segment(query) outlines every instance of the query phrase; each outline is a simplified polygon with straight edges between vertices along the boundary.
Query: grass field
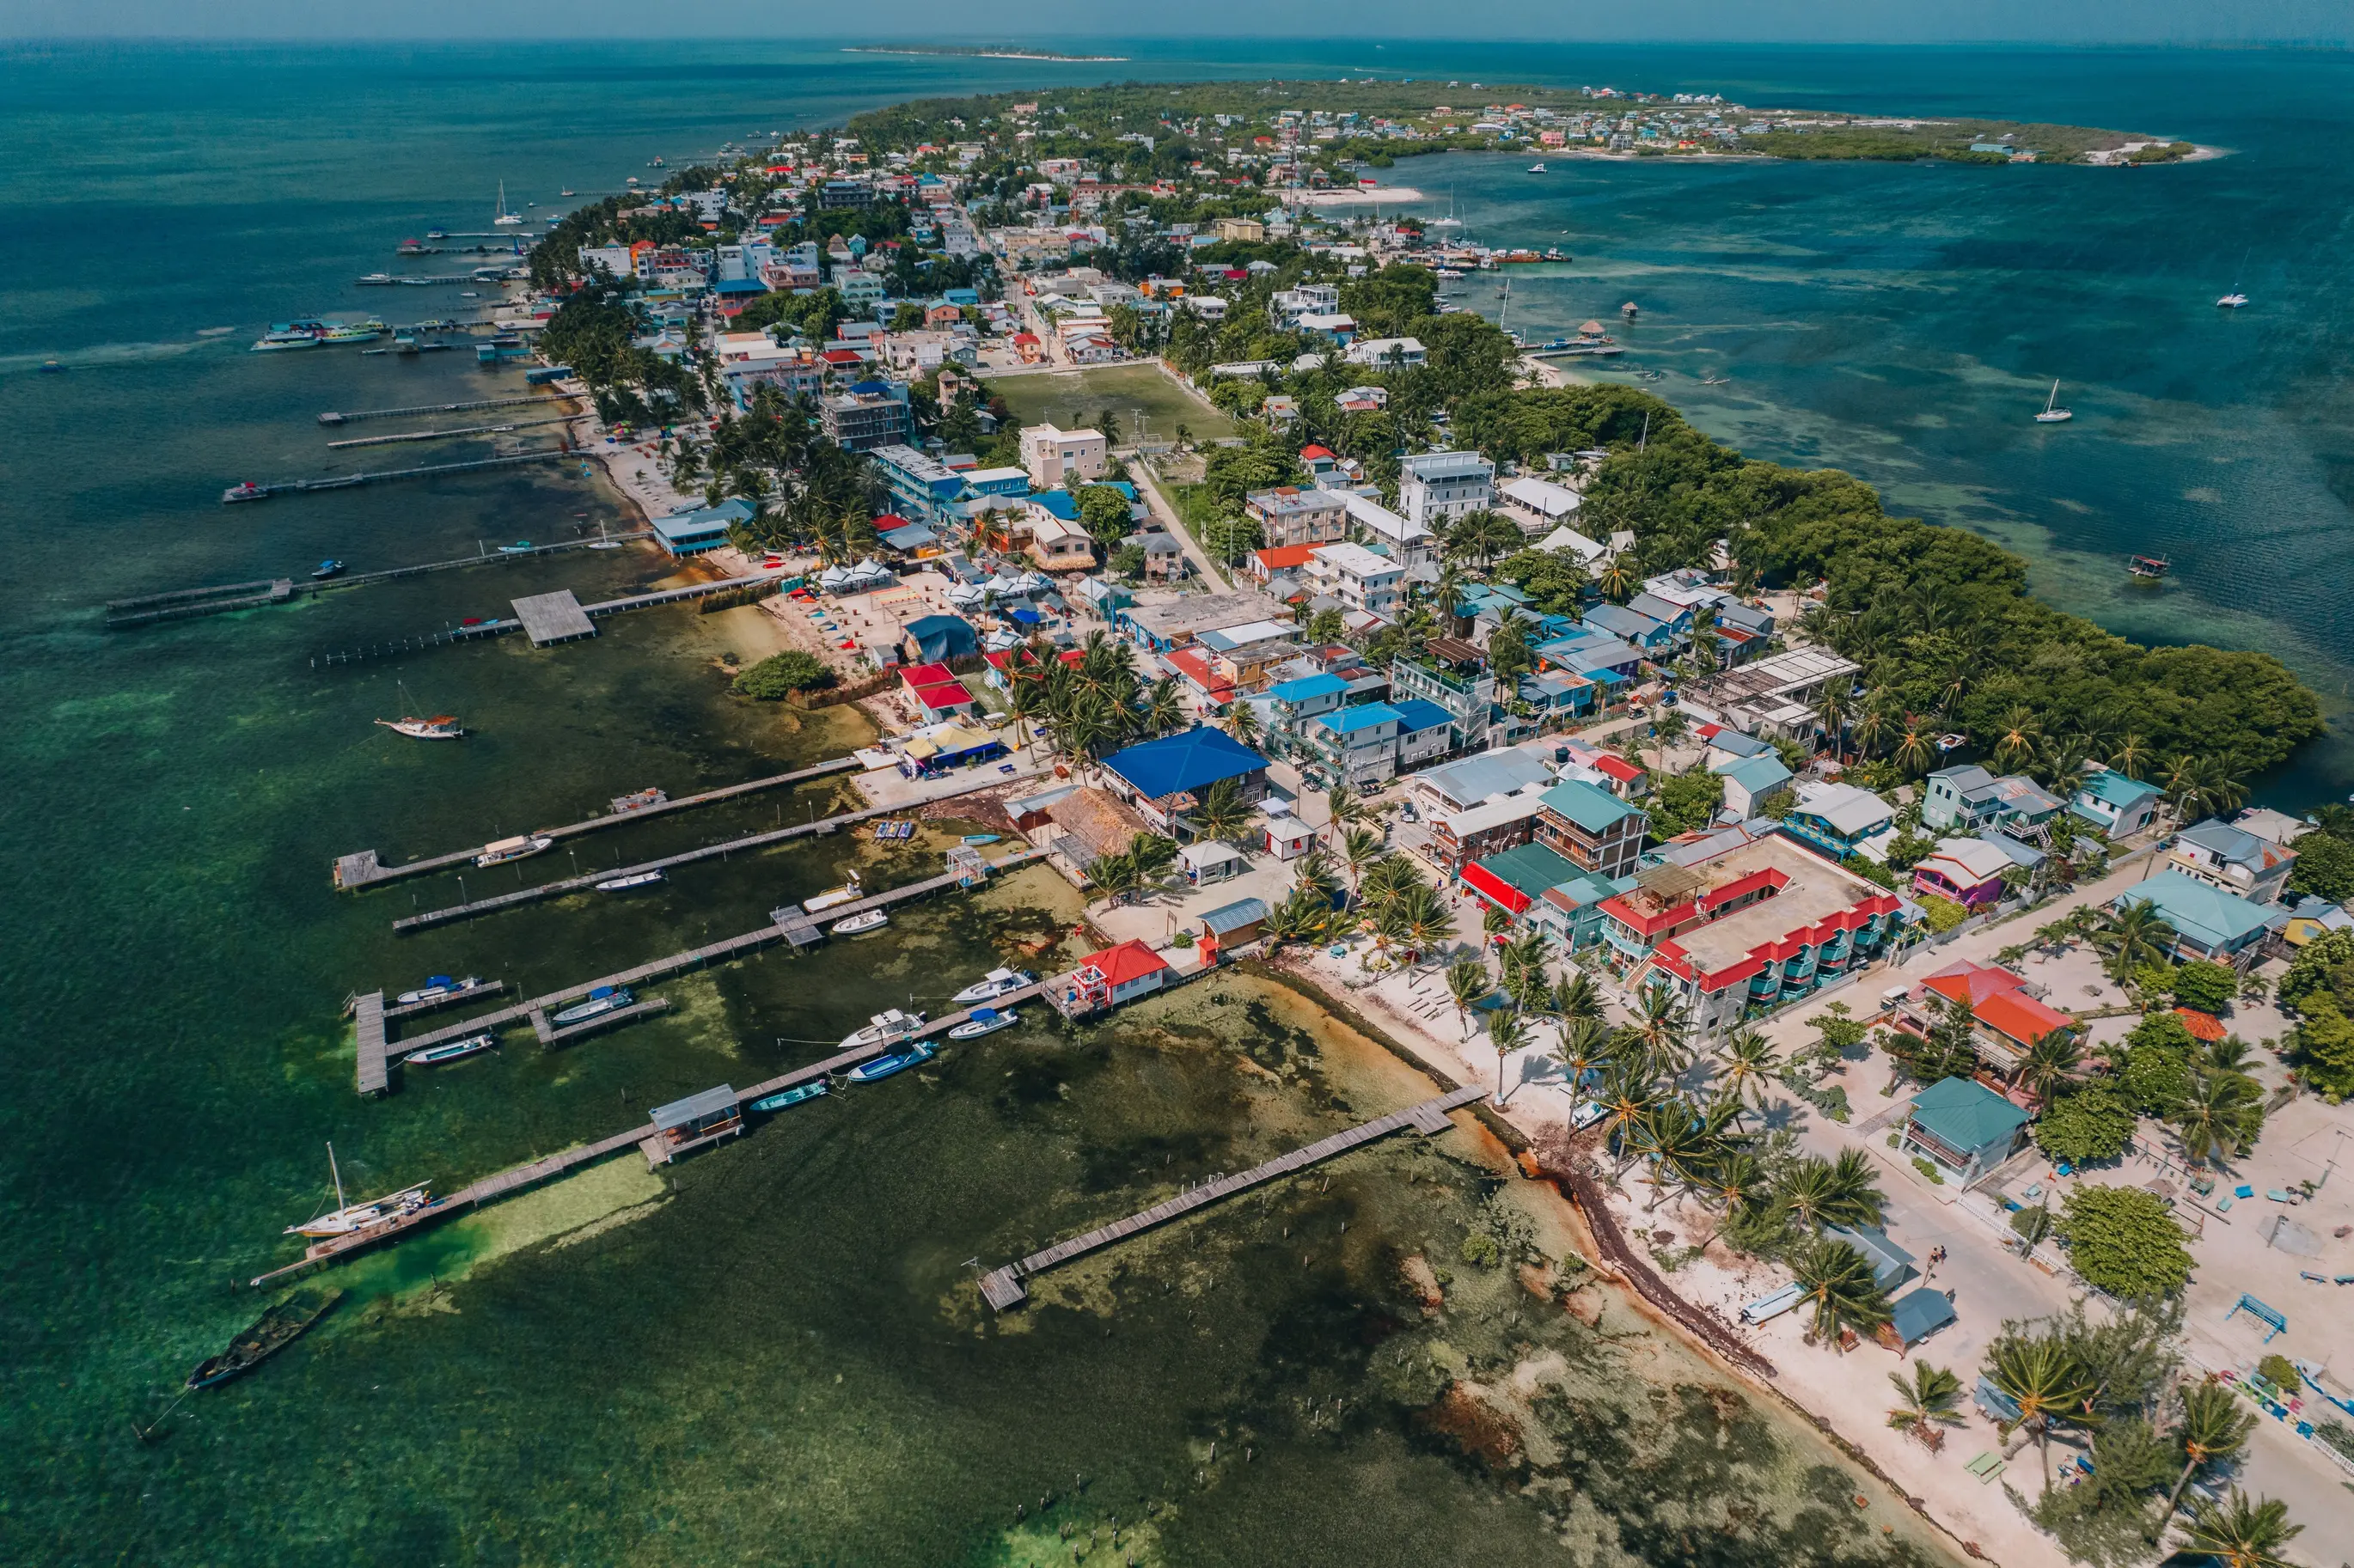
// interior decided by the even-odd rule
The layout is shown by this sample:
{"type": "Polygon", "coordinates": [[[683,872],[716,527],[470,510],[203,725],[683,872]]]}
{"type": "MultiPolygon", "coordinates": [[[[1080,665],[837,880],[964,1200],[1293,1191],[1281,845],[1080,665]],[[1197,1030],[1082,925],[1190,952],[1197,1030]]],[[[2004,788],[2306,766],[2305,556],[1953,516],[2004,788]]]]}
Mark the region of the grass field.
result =
{"type": "Polygon", "coordinates": [[[1106,408],[1118,415],[1123,445],[1142,431],[1158,440],[1172,440],[1181,422],[1195,442],[1234,435],[1233,423],[1207,402],[1148,365],[1128,365],[1002,376],[990,380],[991,388],[1003,398],[1012,416],[1024,424],[1048,422],[1068,429],[1087,427],[1106,408]]]}

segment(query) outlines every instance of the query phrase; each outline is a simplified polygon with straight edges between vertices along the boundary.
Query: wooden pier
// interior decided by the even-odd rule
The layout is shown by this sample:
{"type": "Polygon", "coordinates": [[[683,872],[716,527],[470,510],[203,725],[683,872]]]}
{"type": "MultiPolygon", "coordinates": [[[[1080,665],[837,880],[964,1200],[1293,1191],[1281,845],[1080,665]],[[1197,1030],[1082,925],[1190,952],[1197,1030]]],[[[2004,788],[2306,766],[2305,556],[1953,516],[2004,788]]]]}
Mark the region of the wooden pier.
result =
{"type": "Polygon", "coordinates": [[[328,450],[342,450],[506,433],[554,424],[567,424],[581,416],[576,414],[490,425],[451,429],[447,428],[350,439],[328,443],[328,450]]]}
{"type": "MultiPolygon", "coordinates": [[[[660,1129],[651,1122],[504,1171],[363,1232],[311,1243],[302,1260],[256,1277],[249,1283],[256,1287],[380,1244],[394,1241],[439,1220],[632,1148],[647,1151],[650,1164],[667,1163],[685,1150],[673,1146],[660,1160],[647,1146],[659,1139],[660,1129]]],[[[903,1040],[847,1049],[734,1092],[740,1107],[762,1097],[833,1075],[900,1048],[903,1040]]],[[[971,1010],[960,1011],[931,1022],[907,1039],[931,1039],[970,1019],[971,1010]]],[[[1001,1011],[1038,996],[1040,988],[1034,986],[1016,991],[988,1004],[1001,1011]]]]}
{"type": "MultiPolygon", "coordinates": [[[[845,757],[782,774],[717,788],[646,806],[596,816],[573,824],[535,830],[538,834],[560,840],[860,768],[856,757],[845,757]]],[[[334,863],[334,885],[345,890],[472,863],[482,845],[386,867],[372,849],[340,856],[334,863]]],[[[603,880],[623,873],[604,871],[589,880],[603,880]]]]}
{"type": "Polygon", "coordinates": [[[381,1095],[390,1087],[384,994],[381,991],[362,994],[355,1002],[356,1080],[359,1092],[365,1096],[381,1095]]]}
{"type": "Polygon", "coordinates": [[[506,455],[454,463],[282,482],[239,487],[224,493],[223,503],[249,502],[281,494],[332,491],[376,483],[460,473],[572,458],[580,454],[567,446],[538,451],[506,455]]]}
{"type": "MultiPolygon", "coordinates": [[[[779,571],[700,583],[580,606],[569,592],[537,599],[571,601],[572,611],[590,620],[636,609],[682,602],[731,591],[782,586],[800,579],[779,571]]],[[[399,640],[396,642],[315,655],[311,659],[312,667],[355,662],[480,637],[495,636],[518,630],[528,630],[531,623],[523,619],[524,599],[513,602],[518,618],[489,620],[448,630],[399,640]]],[[[564,617],[562,606],[554,604],[540,613],[546,625],[557,624],[547,617],[564,617]]],[[[549,638],[556,642],[594,634],[593,627],[585,632],[576,628],[567,634],[549,638]]]]}
{"type": "Polygon", "coordinates": [[[317,415],[317,422],[326,427],[361,420],[386,418],[402,418],[559,402],[578,402],[583,400],[579,395],[555,394],[510,397],[441,404],[346,412],[328,411],[317,415]]]}
{"type": "MultiPolygon", "coordinates": [[[[411,1003],[384,1007],[383,1015],[387,1022],[420,1014],[499,994],[506,989],[504,980],[491,980],[461,991],[456,991],[411,1003]]],[[[381,1006],[381,992],[377,994],[381,1006]]]]}
{"type": "MultiPolygon", "coordinates": [[[[635,986],[728,960],[782,940],[792,940],[784,919],[787,911],[778,910],[769,924],[748,932],[527,1000],[418,1035],[375,1047],[376,1074],[370,1075],[370,1053],[364,1042],[359,1058],[359,1087],[362,1094],[381,1094],[388,1088],[388,1065],[432,1045],[528,1020],[551,1045],[567,1033],[535,1017],[586,997],[597,988],[635,986]]],[[[963,874],[950,872],[839,906],[825,912],[829,921],[898,904],[961,884],[963,874]]],[[[1044,852],[1029,850],[987,864],[990,872],[1011,869],[1043,857],[1044,852]]],[[[378,1011],[376,1027],[382,1033],[382,1014],[378,1011]]],[[[363,1042],[367,1016],[362,1012],[363,1042]]]]}
{"type": "Polygon", "coordinates": [[[1448,1113],[1485,1097],[1485,1089],[1469,1086],[1319,1140],[1237,1174],[1222,1176],[1124,1219],[1069,1239],[990,1272],[980,1282],[981,1293],[991,1308],[1002,1311],[1021,1304],[1028,1296],[1024,1279],[1193,1213],[1232,1195],[1304,1169],[1412,1126],[1428,1137],[1449,1129],[1448,1113]]]}
{"type": "Polygon", "coordinates": [[[183,590],[110,602],[106,625],[109,630],[122,630],[227,612],[239,609],[285,602],[295,597],[297,590],[292,579],[258,579],[252,581],[183,590]]]}

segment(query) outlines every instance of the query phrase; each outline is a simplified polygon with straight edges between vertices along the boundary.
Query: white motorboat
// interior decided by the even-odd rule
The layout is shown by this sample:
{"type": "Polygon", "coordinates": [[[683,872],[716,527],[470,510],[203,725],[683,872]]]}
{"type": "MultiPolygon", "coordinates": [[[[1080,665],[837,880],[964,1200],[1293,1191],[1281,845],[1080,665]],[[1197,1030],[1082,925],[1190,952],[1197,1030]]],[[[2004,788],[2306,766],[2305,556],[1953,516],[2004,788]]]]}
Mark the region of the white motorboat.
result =
{"type": "Polygon", "coordinates": [[[846,884],[824,891],[802,902],[803,912],[813,914],[856,900],[863,895],[857,876],[854,874],[846,884]]]}
{"type": "Polygon", "coordinates": [[[2056,379],[2048,397],[2046,408],[2033,416],[2035,422],[2051,424],[2070,421],[2073,418],[2073,410],[2057,406],[2056,397],[2060,384],[2056,379]]]}
{"type": "Polygon", "coordinates": [[[582,1022],[631,1005],[634,1001],[633,994],[627,987],[600,986],[593,989],[585,1001],[553,1014],[550,1019],[551,1023],[561,1026],[582,1022]]]}
{"type": "Polygon", "coordinates": [[[958,991],[950,1000],[960,1006],[986,1002],[1036,983],[1035,977],[1024,971],[1007,969],[997,969],[990,971],[981,980],[958,991]]]}
{"type": "Polygon", "coordinates": [[[877,929],[888,924],[888,915],[880,910],[869,910],[849,917],[834,924],[830,929],[831,934],[837,937],[855,936],[877,929]]]}
{"type": "Polygon", "coordinates": [[[350,1234],[425,1206],[430,1202],[427,1181],[376,1199],[347,1204],[331,1144],[327,1145],[336,1199],[335,1209],[287,1229],[284,1234],[327,1239],[350,1234]]]}
{"type": "Polygon", "coordinates": [[[1019,1022],[1018,1014],[1011,1011],[1001,1012],[986,1007],[974,1009],[969,1021],[949,1031],[948,1039],[959,1041],[976,1038],[1012,1026],[1019,1022]]]}
{"type": "Polygon", "coordinates": [[[408,1065],[437,1065],[461,1059],[494,1048],[496,1042],[495,1033],[486,1031],[465,1037],[440,1044],[408,1054],[404,1060],[408,1065]]]}
{"type": "Polygon", "coordinates": [[[844,1037],[841,1044],[844,1050],[885,1044],[911,1036],[923,1026],[925,1021],[923,1013],[909,1013],[895,1008],[872,1016],[869,1024],[844,1037]]]}
{"type": "Polygon", "coordinates": [[[625,892],[660,884],[665,880],[664,873],[657,869],[607,879],[594,884],[595,890],[605,892],[625,892]]]}
{"type": "Polygon", "coordinates": [[[552,837],[543,834],[527,834],[510,837],[488,843],[473,858],[478,867],[487,867],[535,854],[552,847],[554,841],[552,837]]]}
{"type": "Polygon", "coordinates": [[[421,987],[399,992],[394,997],[394,1006],[408,1006],[423,1002],[441,1001],[464,995],[482,988],[484,983],[479,977],[471,976],[458,979],[444,975],[433,975],[421,987]]]}

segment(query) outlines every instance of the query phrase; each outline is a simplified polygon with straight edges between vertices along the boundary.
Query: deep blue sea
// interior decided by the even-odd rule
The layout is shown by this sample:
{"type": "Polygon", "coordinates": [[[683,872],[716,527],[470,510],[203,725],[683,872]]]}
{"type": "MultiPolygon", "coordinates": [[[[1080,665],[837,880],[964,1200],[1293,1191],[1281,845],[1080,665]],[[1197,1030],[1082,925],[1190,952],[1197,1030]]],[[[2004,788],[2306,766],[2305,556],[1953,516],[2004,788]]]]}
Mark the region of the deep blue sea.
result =
{"type": "MultiPolygon", "coordinates": [[[[1157,1562],[1522,1560],[1554,1537],[1405,1434],[1285,1426],[1283,1413],[1354,1391],[1371,1286],[1273,1257],[1108,1319],[1039,1314],[1000,1339],[970,1319],[962,1259],[1107,1211],[1139,1176],[1240,1168],[1275,1125],[1200,1043],[1262,1036],[1228,1020],[1088,1038],[1007,1033],[917,1080],[684,1169],[672,1194],[615,1166],[407,1249],[351,1283],[368,1304],[225,1396],[190,1403],[159,1446],[128,1436],[255,1306],[230,1284],[285,1254],[276,1233],[318,1196],[330,1138],[355,1184],[467,1181],[724,1078],[748,1083],[935,978],[1018,957],[1036,921],[1010,904],[975,920],[943,904],[822,959],[749,963],[680,983],[678,1016],[552,1057],[516,1048],[366,1104],[353,1095],[345,994],[444,969],[550,985],[736,930],[839,876],[843,844],[708,865],[628,907],[574,901],[403,940],[386,923],[453,879],[350,900],[327,890],[330,858],[371,844],[400,858],[579,816],[626,789],[730,782],[839,748],[841,735],[732,704],[714,666],[737,623],[652,611],[543,654],[503,642],[323,673],[308,655],[432,629],[539,587],[622,590],[659,569],[631,554],[463,573],[131,634],[101,630],[102,600],[169,588],[430,559],[614,520],[611,498],[560,468],[220,506],[223,485],[329,470],[319,410],[457,401],[519,388],[520,376],[439,358],[246,353],[266,323],[302,313],[454,314],[456,291],[363,291],[403,236],[484,227],[499,188],[533,216],[719,145],[915,95],[1102,79],[1359,73],[1714,91],[1748,102],[2087,122],[2193,139],[2231,155],[2190,166],[2128,171],[1791,164],[1408,160],[1395,170],[1493,243],[1564,244],[1576,261],[1514,277],[1511,323],[1542,337],[1636,299],[1628,362],[1712,432],[1761,457],[1851,469],[1911,512],[1988,532],[2031,556],[2039,590],[2131,636],[2269,648],[2342,705],[2354,669],[2349,176],[2354,163],[2354,58],[2315,53],[1136,45],[1127,64],[1069,65],[843,54],[831,46],[11,47],[0,58],[0,535],[11,570],[0,622],[0,1559],[15,1562],[1062,1562],[1052,1535],[1009,1537],[1013,1507],[1081,1466],[1118,1478],[1097,1499],[1189,1499],[1157,1562]],[[461,747],[404,747],[368,721],[408,707],[459,712],[478,732],[461,747]],[[1203,1492],[1204,1444],[1247,1428],[1263,1463],[1203,1492]],[[2168,589],[2129,594],[2127,551],[2171,555],[2168,589]],[[2028,421],[2056,377],[2077,419],[2055,430],[2028,421]],[[502,1265],[420,1297],[417,1279],[504,1252],[502,1265]],[[1448,1522],[1476,1505],[1498,1531],[1476,1552],[1448,1522]]],[[[1337,1059],[1296,1073],[1313,1114],[1279,1105],[1288,1139],[1402,1087],[1345,1076],[1337,1059]]],[[[746,832],[820,803],[765,799],[626,834],[632,849],[746,832]]],[[[2354,749],[2333,736],[2267,789],[2302,802],[2354,788],[2354,749]]],[[[1434,1207],[1415,1197],[1389,1215],[1452,1245],[1434,1207]]]]}

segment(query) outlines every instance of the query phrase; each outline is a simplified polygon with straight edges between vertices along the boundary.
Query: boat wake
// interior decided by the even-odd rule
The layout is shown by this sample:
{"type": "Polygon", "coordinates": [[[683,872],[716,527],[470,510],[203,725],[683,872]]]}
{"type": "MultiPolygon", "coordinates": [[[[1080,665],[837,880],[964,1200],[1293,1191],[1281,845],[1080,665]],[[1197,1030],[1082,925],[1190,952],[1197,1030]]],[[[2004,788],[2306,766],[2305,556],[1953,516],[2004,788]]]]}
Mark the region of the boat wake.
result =
{"type": "Polygon", "coordinates": [[[182,340],[174,342],[99,344],[54,355],[0,355],[0,374],[40,370],[52,364],[62,369],[90,368],[172,358],[208,346],[200,340],[182,340]]]}

